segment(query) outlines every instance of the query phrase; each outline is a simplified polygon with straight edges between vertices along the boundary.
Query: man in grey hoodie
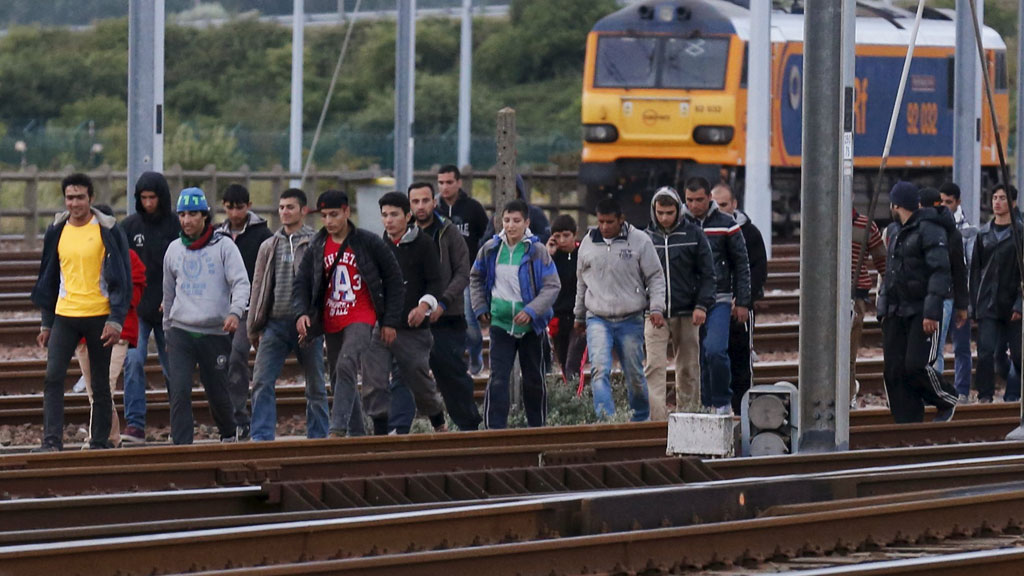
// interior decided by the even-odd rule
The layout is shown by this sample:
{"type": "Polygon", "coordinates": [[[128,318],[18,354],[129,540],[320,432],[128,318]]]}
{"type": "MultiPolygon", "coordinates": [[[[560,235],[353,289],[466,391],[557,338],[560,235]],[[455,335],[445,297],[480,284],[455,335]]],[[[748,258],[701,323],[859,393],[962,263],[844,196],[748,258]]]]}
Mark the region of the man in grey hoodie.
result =
{"type": "Polygon", "coordinates": [[[626,379],[627,393],[633,413],[632,421],[646,421],[650,414],[647,383],[644,373],[644,314],[649,312],[651,322],[655,328],[663,328],[666,303],[665,278],[651,239],[646,233],[626,223],[620,206],[613,198],[599,201],[596,208],[598,225],[586,234],[579,248],[575,316],[575,329],[581,334],[585,331],[592,365],[591,382],[596,413],[600,417],[609,417],[616,413],[610,387],[613,349],[618,352],[626,379]]]}
{"type": "Polygon", "coordinates": [[[224,234],[211,228],[209,207],[202,189],[189,187],[181,192],[177,204],[177,210],[182,230],[181,238],[169,246],[164,258],[163,299],[163,323],[169,354],[175,358],[170,367],[170,385],[168,389],[171,417],[171,433],[173,444],[192,444],[194,419],[191,408],[192,371],[198,362],[201,381],[206,391],[212,413],[223,441],[233,441],[237,435],[232,403],[228,391],[227,373],[233,333],[240,328],[239,322],[248,304],[250,285],[243,260],[235,244],[226,240],[224,234]]]}

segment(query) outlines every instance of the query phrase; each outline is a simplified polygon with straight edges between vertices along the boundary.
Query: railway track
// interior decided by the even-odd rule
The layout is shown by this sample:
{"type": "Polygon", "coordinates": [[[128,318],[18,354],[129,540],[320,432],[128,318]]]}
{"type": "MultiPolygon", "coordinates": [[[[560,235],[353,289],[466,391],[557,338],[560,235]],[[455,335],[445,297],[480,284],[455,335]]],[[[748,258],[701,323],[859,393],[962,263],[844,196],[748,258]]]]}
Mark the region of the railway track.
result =
{"type": "Polygon", "coordinates": [[[780,564],[806,567],[812,555],[817,565],[844,564],[908,552],[911,547],[951,539],[946,551],[985,546],[965,541],[982,535],[988,545],[1010,545],[1019,534],[1019,513],[1024,507],[1024,492],[1017,481],[1024,468],[1020,444],[1004,443],[717,461],[656,457],[611,463],[549,464],[513,469],[365,477],[295,481],[272,480],[260,486],[93,497],[0,502],[0,564],[18,574],[42,574],[60,565],[63,573],[114,574],[128,558],[141,573],[194,572],[224,574],[391,574],[483,573],[494,574],[662,573],[733,566],[774,568],[780,564]],[[372,494],[414,495],[416,499],[359,501],[359,493],[372,494]],[[462,498],[446,498],[439,486],[458,484],[462,478],[462,498]],[[388,483],[413,487],[404,493],[381,488],[388,483]]]}

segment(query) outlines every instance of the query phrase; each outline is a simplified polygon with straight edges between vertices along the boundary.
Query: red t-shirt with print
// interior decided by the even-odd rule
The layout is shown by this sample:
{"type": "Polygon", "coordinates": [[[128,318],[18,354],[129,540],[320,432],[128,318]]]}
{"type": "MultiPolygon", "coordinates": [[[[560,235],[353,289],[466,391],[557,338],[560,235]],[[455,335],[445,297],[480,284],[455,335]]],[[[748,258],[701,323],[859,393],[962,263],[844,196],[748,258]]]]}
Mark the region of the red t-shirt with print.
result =
{"type": "MultiPolygon", "coordinates": [[[[330,279],[326,277],[327,287],[323,316],[324,332],[329,333],[337,333],[353,323],[364,323],[373,326],[376,322],[376,316],[371,296],[367,287],[363,281],[356,264],[354,252],[347,246],[330,279]]],[[[324,269],[326,274],[339,256],[340,245],[328,236],[324,251],[324,269]]]]}

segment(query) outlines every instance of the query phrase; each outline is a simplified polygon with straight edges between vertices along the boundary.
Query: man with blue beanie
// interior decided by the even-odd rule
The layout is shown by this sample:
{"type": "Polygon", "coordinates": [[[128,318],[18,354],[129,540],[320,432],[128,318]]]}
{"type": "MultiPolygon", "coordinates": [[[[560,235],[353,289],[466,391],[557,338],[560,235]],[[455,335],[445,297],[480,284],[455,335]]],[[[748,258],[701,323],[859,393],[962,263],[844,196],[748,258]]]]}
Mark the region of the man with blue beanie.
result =
{"type": "Polygon", "coordinates": [[[951,293],[951,273],[947,234],[934,207],[919,207],[919,190],[913,183],[899,181],[890,192],[890,205],[899,227],[893,227],[888,243],[887,269],[877,303],[877,315],[883,330],[884,378],[891,412],[896,423],[923,422],[924,403],[935,405],[939,411],[934,421],[947,421],[952,418],[957,402],[956,390],[931,366],[939,350],[939,328],[943,315],[943,302],[951,293]]]}
{"type": "Polygon", "coordinates": [[[221,232],[211,228],[209,207],[202,189],[188,188],[181,192],[176,205],[182,235],[168,247],[163,264],[163,323],[169,355],[173,357],[170,367],[170,384],[168,390],[171,415],[171,436],[174,444],[192,444],[194,422],[191,407],[191,392],[194,367],[199,364],[200,379],[206,391],[211,410],[223,441],[235,441],[237,433],[232,404],[228,390],[228,361],[231,351],[232,333],[241,328],[239,324],[249,300],[250,284],[243,259],[234,243],[221,232]]]}

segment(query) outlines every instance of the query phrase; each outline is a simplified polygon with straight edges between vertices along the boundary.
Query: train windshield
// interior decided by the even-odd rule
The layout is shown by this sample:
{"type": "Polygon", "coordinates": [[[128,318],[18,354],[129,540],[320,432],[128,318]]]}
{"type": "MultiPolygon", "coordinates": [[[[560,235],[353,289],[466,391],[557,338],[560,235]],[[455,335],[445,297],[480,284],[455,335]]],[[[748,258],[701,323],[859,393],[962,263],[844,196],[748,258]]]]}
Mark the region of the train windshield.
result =
{"type": "Polygon", "coordinates": [[[594,83],[595,87],[610,88],[720,89],[724,88],[729,42],[728,38],[708,37],[703,38],[606,36],[599,39],[594,83]]]}

